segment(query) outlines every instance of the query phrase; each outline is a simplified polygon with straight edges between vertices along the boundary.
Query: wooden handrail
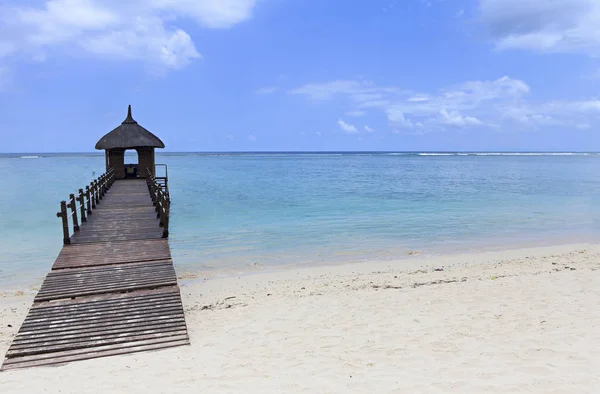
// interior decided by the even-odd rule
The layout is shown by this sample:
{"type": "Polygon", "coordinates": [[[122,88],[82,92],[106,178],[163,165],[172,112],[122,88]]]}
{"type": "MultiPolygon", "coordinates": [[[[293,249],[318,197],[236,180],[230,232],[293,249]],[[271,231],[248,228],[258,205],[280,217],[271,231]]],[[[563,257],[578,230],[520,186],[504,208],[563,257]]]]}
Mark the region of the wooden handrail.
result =
{"type": "Polygon", "coordinates": [[[71,219],[74,233],[80,231],[78,212],[82,223],[87,221],[87,218],[100,203],[100,201],[113,184],[115,180],[115,172],[112,168],[94,180],[84,189],[78,189],[78,197],[73,192],[69,197],[69,202],[65,201],[61,201],[60,206],[60,212],[57,213],[57,217],[62,219],[63,237],[63,243],[66,245],[71,244],[69,226],[69,216],[71,219]],[[67,212],[70,207],[71,213],[67,212]]]}
{"type": "Polygon", "coordinates": [[[159,225],[164,228],[162,238],[168,238],[169,234],[170,203],[170,198],[166,184],[164,186],[159,183],[158,182],[148,167],[146,170],[147,174],[146,179],[149,191],[151,197],[157,213],[157,217],[159,220],[159,225]]]}

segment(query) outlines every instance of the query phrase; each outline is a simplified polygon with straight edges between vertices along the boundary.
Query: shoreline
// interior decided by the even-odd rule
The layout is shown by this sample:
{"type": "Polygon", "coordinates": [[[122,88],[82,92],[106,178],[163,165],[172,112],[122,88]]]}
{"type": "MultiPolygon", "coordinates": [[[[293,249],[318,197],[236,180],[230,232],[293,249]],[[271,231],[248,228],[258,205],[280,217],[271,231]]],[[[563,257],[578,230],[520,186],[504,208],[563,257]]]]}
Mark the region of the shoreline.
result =
{"type": "Polygon", "coordinates": [[[464,260],[471,261],[475,264],[481,263],[481,259],[494,260],[509,258],[523,258],[529,255],[536,254],[540,255],[544,254],[563,253],[576,249],[600,247],[600,243],[584,242],[576,243],[561,243],[550,245],[517,247],[509,248],[501,246],[446,253],[429,253],[418,250],[408,251],[406,255],[400,258],[390,259],[359,260],[349,261],[334,261],[318,263],[283,264],[279,265],[248,265],[239,268],[211,269],[191,269],[186,265],[179,265],[174,258],[174,262],[179,280],[191,283],[207,280],[224,280],[236,278],[243,278],[258,275],[277,275],[291,272],[320,271],[324,270],[334,272],[338,270],[343,271],[355,267],[360,270],[368,270],[375,267],[379,269],[390,266],[400,268],[405,267],[420,268],[427,265],[452,264],[464,260]]]}
{"type": "MultiPolygon", "coordinates": [[[[425,251],[419,249],[407,250],[400,258],[389,258],[345,260],[297,263],[284,263],[276,265],[266,265],[259,263],[245,265],[237,267],[228,267],[220,269],[196,267],[192,264],[178,263],[177,258],[173,257],[175,268],[180,282],[187,283],[195,283],[196,281],[229,279],[259,275],[279,274],[299,270],[331,270],[359,267],[367,269],[374,267],[380,268],[390,266],[399,267],[403,265],[410,267],[419,267],[430,264],[451,264],[457,261],[468,260],[478,261],[483,258],[490,260],[501,259],[506,257],[517,258],[532,254],[559,253],[573,249],[600,246],[598,242],[574,242],[570,240],[564,242],[537,244],[526,242],[510,247],[502,244],[492,246],[488,244],[482,247],[460,248],[454,251],[429,250],[425,251]]],[[[18,274],[12,274],[17,280],[0,279],[0,298],[10,297],[14,293],[35,295],[53,264],[49,263],[47,269],[40,273],[38,269],[29,269],[18,274]],[[28,274],[34,278],[25,279],[28,274]]]]}
{"type": "MultiPolygon", "coordinates": [[[[189,250],[181,251],[175,246],[171,246],[175,268],[180,277],[203,277],[224,278],[266,272],[277,272],[302,268],[313,268],[335,266],[350,264],[375,264],[428,258],[459,257],[504,251],[566,247],[581,244],[595,244],[600,242],[600,234],[587,232],[579,233],[569,231],[552,233],[548,235],[536,234],[522,234],[518,237],[512,236],[504,238],[482,239],[453,243],[449,242],[442,246],[438,245],[420,248],[415,245],[391,248],[383,246],[364,252],[354,250],[346,251],[334,245],[326,250],[341,250],[323,256],[311,249],[305,253],[277,258],[277,254],[272,255],[265,252],[271,262],[262,261],[262,255],[240,255],[224,258],[220,261],[204,259],[202,255],[191,258],[189,250]],[[272,260],[281,262],[272,264],[272,260]],[[228,261],[236,261],[233,265],[228,261]]],[[[56,253],[47,257],[47,262],[43,264],[26,264],[27,268],[22,270],[9,266],[0,269],[0,296],[20,291],[37,292],[60,250],[58,247],[56,253]]],[[[178,238],[173,237],[174,243],[178,238]]]]}
{"type": "MultiPolygon", "coordinates": [[[[8,392],[40,392],[49,387],[58,392],[92,393],[109,386],[118,392],[317,392],[379,392],[383,391],[452,392],[597,392],[600,388],[600,351],[593,345],[600,342],[600,244],[565,245],[381,262],[298,268],[223,278],[182,279],[180,286],[192,346],[77,362],[56,367],[34,368],[0,373],[0,385],[8,392]]],[[[0,352],[4,354],[28,311],[33,293],[0,298],[0,352]]]]}

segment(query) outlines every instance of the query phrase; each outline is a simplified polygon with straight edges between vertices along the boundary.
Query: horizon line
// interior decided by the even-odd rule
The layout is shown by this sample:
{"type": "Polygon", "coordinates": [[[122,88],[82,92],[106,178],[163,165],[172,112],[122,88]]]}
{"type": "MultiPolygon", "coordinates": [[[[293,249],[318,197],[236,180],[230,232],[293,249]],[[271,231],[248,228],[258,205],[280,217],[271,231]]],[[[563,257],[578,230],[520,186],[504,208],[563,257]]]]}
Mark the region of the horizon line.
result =
{"type": "MultiPolygon", "coordinates": [[[[572,151],[564,150],[409,150],[405,151],[399,150],[269,150],[245,151],[241,150],[237,151],[167,151],[156,150],[157,154],[163,153],[170,154],[234,154],[238,153],[249,154],[290,153],[288,154],[301,153],[600,153],[600,151],[582,151],[576,150],[572,151]]],[[[31,152],[0,152],[0,155],[25,155],[48,154],[89,154],[104,155],[104,151],[56,151],[52,152],[35,151],[31,152]]]]}

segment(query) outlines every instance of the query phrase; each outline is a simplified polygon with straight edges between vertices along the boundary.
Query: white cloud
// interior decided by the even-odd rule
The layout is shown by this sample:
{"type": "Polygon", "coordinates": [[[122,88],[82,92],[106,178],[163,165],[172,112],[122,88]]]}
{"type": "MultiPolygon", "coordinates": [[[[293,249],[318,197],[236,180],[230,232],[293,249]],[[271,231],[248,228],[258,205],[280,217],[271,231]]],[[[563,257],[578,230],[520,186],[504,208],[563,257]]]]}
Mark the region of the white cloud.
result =
{"type": "Polygon", "coordinates": [[[511,106],[504,106],[499,108],[504,118],[526,127],[560,126],[581,128],[582,123],[588,125],[592,122],[598,124],[600,120],[600,101],[595,99],[588,100],[568,101],[551,101],[543,103],[531,104],[523,101],[511,106]]]}
{"type": "Polygon", "coordinates": [[[423,135],[425,134],[423,130],[424,129],[414,129],[410,130],[404,129],[392,129],[391,133],[394,134],[416,135],[423,135]]]}
{"type": "MultiPolygon", "coordinates": [[[[501,103],[509,104],[529,93],[530,89],[528,85],[522,81],[510,78],[506,76],[492,81],[470,81],[444,89],[434,94],[422,94],[412,95],[408,99],[397,101],[389,105],[385,109],[389,121],[399,127],[412,129],[417,123],[437,126],[442,125],[463,127],[467,126],[484,125],[483,121],[471,114],[463,114],[463,112],[481,112],[489,117],[486,112],[494,111],[494,105],[501,103]]],[[[491,119],[489,123],[493,123],[491,119]]]]}
{"type": "Polygon", "coordinates": [[[354,134],[359,133],[359,131],[356,126],[353,125],[345,122],[344,120],[340,119],[338,120],[338,124],[343,131],[350,134],[354,134]]]}
{"type": "Polygon", "coordinates": [[[0,7],[0,29],[3,33],[0,39],[0,58],[21,53],[31,58],[41,59],[46,55],[75,55],[86,53],[102,58],[132,60],[137,60],[157,66],[174,69],[182,67],[200,56],[190,35],[175,24],[182,18],[191,19],[201,26],[207,28],[228,28],[249,18],[255,5],[256,0],[133,0],[125,2],[120,0],[47,0],[36,6],[25,6],[15,0],[0,7]]]}
{"type": "Polygon", "coordinates": [[[325,100],[330,100],[338,96],[342,96],[347,97],[354,102],[360,104],[362,108],[377,107],[383,105],[388,101],[384,98],[390,94],[400,93],[399,89],[393,88],[376,86],[373,82],[367,81],[338,80],[329,82],[308,84],[289,91],[290,94],[305,95],[314,100],[320,101],[325,100]]]}
{"type": "Polygon", "coordinates": [[[230,141],[233,141],[234,140],[234,136],[232,135],[226,135],[225,138],[226,139],[230,141]]]}
{"type": "MultiPolygon", "coordinates": [[[[590,99],[592,100],[578,101],[572,102],[567,104],[572,108],[569,109],[581,112],[594,111],[600,111],[600,99],[590,99]]],[[[564,107],[565,103],[561,103],[559,105],[564,107]]]]}
{"type": "MultiPolygon", "coordinates": [[[[228,28],[250,18],[252,11],[256,4],[256,0],[150,0],[149,3],[155,8],[161,10],[171,11],[178,15],[190,16],[197,20],[201,25],[211,28],[228,28]]],[[[142,4],[147,2],[142,0],[142,4]]]]}
{"type": "Polygon", "coordinates": [[[416,102],[428,101],[429,99],[429,97],[424,95],[419,95],[421,96],[417,96],[409,97],[407,100],[407,101],[416,102]]]}
{"type": "Polygon", "coordinates": [[[319,137],[323,136],[322,135],[322,133],[320,132],[315,132],[315,134],[319,137]]]}
{"type": "MultiPolygon", "coordinates": [[[[362,111],[366,106],[382,113],[386,116],[391,127],[401,132],[421,132],[428,130],[451,128],[478,128],[485,127],[493,129],[504,127],[509,129],[551,127],[558,126],[575,127],[582,124],[600,124],[600,99],[585,99],[573,101],[557,101],[537,102],[528,100],[531,89],[524,81],[505,76],[494,80],[484,81],[469,81],[444,88],[434,92],[417,92],[390,87],[383,87],[360,81],[346,81],[342,84],[338,81],[305,85],[289,92],[295,94],[303,94],[312,99],[327,100],[342,100],[355,107],[352,111],[362,111]],[[377,97],[362,93],[376,93],[377,97]]],[[[339,119],[338,124],[347,132],[359,132],[356,127],[339,119]]]]}
{"type": "Polygon", "coordinates": [[[248,138],[247,136],[248,141],[253,142],[257,140],[257,137],[253,135],[248,135],[248,138]]]}
{"type": "Polygon", "coordinates": [[[499,49],[527,49],[551,52],[578,52],[597,56],[600,52],[600,1],[596,0],[479,0],[479,7],[480,18],[499,49]]]}
{"type": "Polygon", "coordinates": [[[478,119],[474,117],[468,116],[463,116],[457,111],[448,111],[445,109],[440,110],[440,114],[442,117],[442,123],[449,125],[456,126],[483,125],[483,123],[478,119]]]}
{"type": "Polygon", "coordinates": [[[193,59],[200,57],[190,36],[183,30],[166,31],[163,24],[153,18],[138,18],[132,21],[131,29],[116,30],[100,35],[89,37],[80,41],[81,47],[89,53],[106,58],[131,60],[148,58],[168,68],[177,69],[186,65],[193,59]]]}
{"type": "Polygon", "coordinates": [[[367,125],[364,126],[365,131],[367,131],[369,133],[374,133],[375,131],[374,129],[367,125]]]}
{"type": "Polygon", "coordinates": [[[260,88],[256,90],[256,94],[262,95],[266,95],[274,93],[279,90],[279,88],[275,86],[270,86],[272,87],[266,87],[260,88]]]}
{"type": "Polygon", "coordinates": [[[346,116],[355,117],[361,117],[366,115],[366,112],[361,110],[353,110],[345,113],[346,116]]]}
{"type": "Polygon", "coordinates": [[[387,116],[389,121],[394,124],[405,128],[414,128],[413,122],[405,117],[404,113],[401,108],[390,107],[386,110],[387,116]]]}
{"type": "Polygon", "coordinates": [[[338,94],[352,94],[356,92],[360,92],[363,87],[364,87],[365,83],[361,81],[338,80],[325,83],[308,84],[292,90],[289,93],[296,94],[306,95],[315,100],[327,100],[332,98],[338,94]]]}

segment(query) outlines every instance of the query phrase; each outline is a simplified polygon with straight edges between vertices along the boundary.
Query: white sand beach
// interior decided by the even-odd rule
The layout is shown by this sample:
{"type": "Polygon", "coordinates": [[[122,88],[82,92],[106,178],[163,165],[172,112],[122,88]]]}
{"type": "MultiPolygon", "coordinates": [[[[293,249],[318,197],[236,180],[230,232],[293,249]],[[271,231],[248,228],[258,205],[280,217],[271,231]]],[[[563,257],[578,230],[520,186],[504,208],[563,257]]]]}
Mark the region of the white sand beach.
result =
{"type": "MultiPolygon", "coordinates": [[[[0,372],[0,392],[5,393],[372,393],[599,393],[600,385],[600,245],[583,244],[487,253],[434,257],[414,257],[405,260],[298,269],[228,278],[183,279],[181,289],[192,346],[77,362],[66,365],[0,372]]],[[[33,291],[24,294],[4,293],[0,302],[0,353],[4,355],[32,303],[33,291]]]]}

